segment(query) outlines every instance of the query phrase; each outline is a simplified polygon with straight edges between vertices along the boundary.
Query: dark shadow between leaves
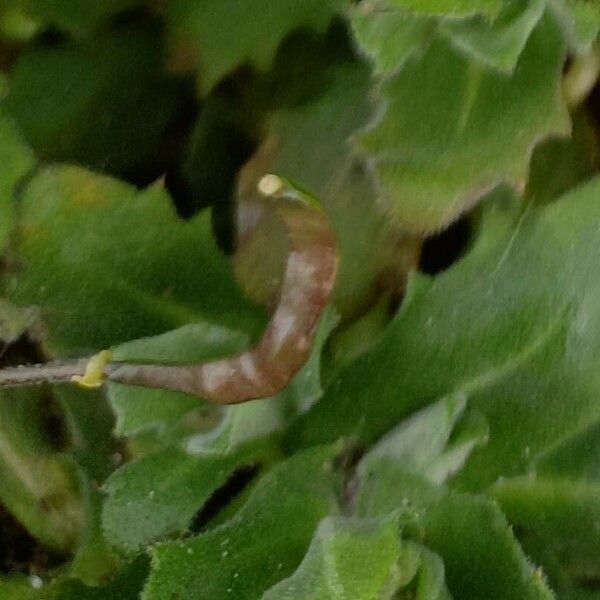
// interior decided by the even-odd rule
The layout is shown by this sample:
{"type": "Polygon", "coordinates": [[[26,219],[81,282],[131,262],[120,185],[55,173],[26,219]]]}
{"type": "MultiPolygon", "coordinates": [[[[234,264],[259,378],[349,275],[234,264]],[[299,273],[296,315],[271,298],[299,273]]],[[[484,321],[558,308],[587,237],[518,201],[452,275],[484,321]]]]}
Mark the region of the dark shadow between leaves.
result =
{"type": "Polygon", "coordinates": [[[260,465],[250,465],[239,468],[235,471],[224,485],[215,491],[200,510],[195,516],[190,527],[190,531],[196,534],[206,530],[210,525],[214,519],[218,517],[222,512],[226,508],[245,491],[256,478],[260,471],[260,465]]]}
{"type": "Polygon", "coordinates": [[[0,572],[8,574],[35,574],[59,567],[68,560],[68,556],[58,554],[45,547],[37,540],[30,535],[27,531],[4,507],[0,505],[0,537],[2,544],[0,548],[0,572]]]}
{"type": "Polygon", "coordinates": [[[473,229],[470,216],[468,215],[463,217],[441,232],[433,235],[428,238],[424,242],[419,266],[419,270],[427,274],[434,275],[445,271],[465,255],[469,248],[473,239],[473,229]]]}

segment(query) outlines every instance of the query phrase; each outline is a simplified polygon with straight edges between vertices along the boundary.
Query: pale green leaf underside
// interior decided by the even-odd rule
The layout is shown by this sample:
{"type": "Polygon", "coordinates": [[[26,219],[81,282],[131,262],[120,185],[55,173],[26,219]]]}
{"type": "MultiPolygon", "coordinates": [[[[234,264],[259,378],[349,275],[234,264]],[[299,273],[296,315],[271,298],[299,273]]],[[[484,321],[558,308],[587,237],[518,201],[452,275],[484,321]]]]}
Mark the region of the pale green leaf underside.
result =
{"type": "Polygon", "coordinates": [[[352,28],[359,50],[373,62],[375,75],[379,75],[392,72],[402,67],[407,59],[415,52],[426,46],[427,42],[435,35],[437,24],[435,20],[403,10],[390,9],[386,3],[372,4],[367,10],[361,5],[351,11],[351,18],[352,28]]]}
{"type": "MultiPolygon", "coordinates": [[[[425,541],[426,545],[440,554],[446,564],[446,569],[435,555],[426,560],[427,554],[423,552],[422,576],[430,576],[419,582],[418,588],[433,588],[423,598],[444,597],[444,571],[447,571],[449,589],[456,598],[474,599],[495,598],[552,598],[542,579],[527,560],[512,533],[505,518],[495,504],[481,497],[458,493],[431,484],[443,482],[444,478],[438,476],[439,466],[453,462],[444,458],[453,455],[466,435],[457,434],[457,422],[465,408],[465,397],[442,399],[406,420],[369,450],[359,463],[356,471],[358,483],[356,506],[359,515],[383,515],[395,510],[400,511],[403,534],[425,541]]],[[[450,473],[456,472],[474,446],[473,442],[450,473]]]]}
{"type": "Polygon", "coordinates": [[[442,559],[436,554],[422,547],[421,552],[421,558],[422,562],[419,575],[416,600],[451,600],[451,596],[447,588],[445,580],[445,568],[442,559]]]}
{"type": "MultiPolygon", "coordinates": [[[[0,298],[0,340],[6,344],[9,344],[15,341],[32,325],[36,322],[38,315],[38,310],[33,307],[18,307],[3,298],[0,298]]],[[[4,222],[10,227],[9,221],[12,220],[6,212],[4,222]]]]}
{"type": "Polygon", "coordinates": [[[545,0],[532,0],[526,3],[519,0],[509,0],[504,5],[497,19],[490,23],[479,17],[463,20],[445,20],[440,23],[440,32],[448,38],[457,49],[478,62],[506,73],[512,73],[531,33],[541,18],[545,8],[545,0]]]}
{"type": "Polygon", "coordinates": [[[369,461],[377,457],[384,457],[402,465],[405,470],[419,474],[429,481],[436,483],[442,483],[460,470],[475,447],[486,443],[488,434],[487,424],[475,414],[464,413],[467,402],[465,395],[459,393],[441,400],[412,415],[379,440],[368,452],[369,461]]]}
{"type": "Polygon", "coordinates": [[[482,15],[460,18],[435,18],[395,8],[390,0],[380,0],[360,5],[351,12],[352,28],[359,48],[374,64],[375,74],[389,74],[402,68],[408,58],[417,53],[423,53],[433,38],[438,35],[449,40],[456,51],[484,67],[488,67],[506,73],[513,71],[530,35],[540,19],[546,6],[545,0],[534,0],[524,3],[514,0],[504,3],[500,13],[492,22],[482,15]]]}
{"type": "Polygon", "coordinates": [[[516,540],[506,519],[495,503],[483,497],[457,493],[428,483],[417,475],[410,474],[403,470],[401,465],[381,457],[367,455],[360,464],[362,475],[357,501],[357,514],[373,516],[381,515],[397,509],[402,511],[406,535],[414,535],[424,540],[427,547],[440,555],[444,562],[448,589],[454,598],[465,600],[512,600],[516,598],[534,600],[551,600],[553,596],[540,573],[529,562],[516,540]]]}
{"type": "Polygon", "coordinates": [[[280,582],[262,596],[262,600],[370,600],[374,598],[389,599],[400,586],[413,578],[414,571],[410,562],[406,565],[410,570],[401,573],[400,554],[407,551],[401,547],[398,518],[364,519],[328,517],[320,523],[303,562],[292,576],[280,582]]]}

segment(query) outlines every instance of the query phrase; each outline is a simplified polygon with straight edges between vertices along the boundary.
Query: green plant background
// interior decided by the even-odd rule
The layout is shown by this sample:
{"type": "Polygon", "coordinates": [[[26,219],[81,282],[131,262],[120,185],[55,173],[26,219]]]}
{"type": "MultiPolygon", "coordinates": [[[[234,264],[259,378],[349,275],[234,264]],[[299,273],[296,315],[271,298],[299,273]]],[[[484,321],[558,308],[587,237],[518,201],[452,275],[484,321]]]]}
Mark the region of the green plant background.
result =
{"type": "Polygon", "coordinates": [[[282,233],[272,221],[255,231],[252,243],[233,253],[253,186],[265,173],[276,173],[301,184],[319,199],[337,234],[341,259],[339,276],[309,361],[288,386],[274,397],[222,409],[181,394],[110,384],[98,392],[52,385],[0,393],[0,598],[8,600],[261,600],[456,600],[600,599],[600,186],[598,164],[600,4],[593,0],[5,0],[0,3],[0,365],[83,356],[111,346],[119,359],[185,363],[232,355],[249,347],[263,331],[287,248],[282,233]]]}

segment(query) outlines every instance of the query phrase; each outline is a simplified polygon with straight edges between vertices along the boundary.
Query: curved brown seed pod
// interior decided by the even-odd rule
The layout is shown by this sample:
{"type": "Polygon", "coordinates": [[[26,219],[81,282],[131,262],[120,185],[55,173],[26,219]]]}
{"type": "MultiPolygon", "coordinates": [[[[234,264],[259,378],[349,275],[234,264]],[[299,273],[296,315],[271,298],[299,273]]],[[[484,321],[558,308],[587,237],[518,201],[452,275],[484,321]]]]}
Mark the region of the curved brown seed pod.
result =
{"type": "Polygon", "coordinates": [[[326,306],[335,282],[338,260],[337,245],[335,235],[325,214],[309,202],[280,198],[282,180],[272,175],[261,180],[263,192],[273,195],[272,206],[285,225],[291,249],[287,261],[278,304],[262,338],[255,347],[237,356],[196,365],[174,366],[119,364],[108,365],[106,375],[109,380],[126,384],[180,391],[220,404],[233,404],[274,395],[285,387],[309,357],[319,320],[326,306]]]}

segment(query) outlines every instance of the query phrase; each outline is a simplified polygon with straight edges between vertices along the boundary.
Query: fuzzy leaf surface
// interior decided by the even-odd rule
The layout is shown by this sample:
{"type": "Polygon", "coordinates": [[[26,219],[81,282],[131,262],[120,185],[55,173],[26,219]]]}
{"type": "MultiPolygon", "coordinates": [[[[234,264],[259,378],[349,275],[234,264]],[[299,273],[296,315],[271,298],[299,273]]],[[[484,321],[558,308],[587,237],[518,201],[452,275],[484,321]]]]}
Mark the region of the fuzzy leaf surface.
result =
{"type": "Polygon", "coordinates": [[[145,600],[157,600],[177,594],[182,600],[218,599],[234,597],[242,599],[256,598],[278,581],[290,575],[302,560],[319,521],[331,512],[337,512],[334,492],[338,478],[333,469],[331,448],[319,448],[300,453],[275,467],[263,477],[244,505],[232,519],[214,529],[180,542],[168,542],[153,549],[153,569],[144,592],[145,600]]]}
{"type": "Polygon", "coordinates": [[[77,167],[57,166],[42,170],[29,184],[23,198],[17,250],[25,265],[8,284],[9,297],[17,304],[41,306],[43,320],[48,329],[46,344],[53,354],[81,355],[129,340],[159,333],[196,321],[206,321],[256,331],[264,322],[261,312],[243,298],[233,279],[229,260],[222,256],[212,237],[209,213],[205,211],[186,223],[177,216],[167,193],[160,184],[141,191],[116,180],[91,173],[77,167]]]}
{"type": "Polygon", "coordinates": [[[447,395],[464,392],[471,406],[483,414],[489,425],[489,443],[475,450],[457,480],[461,487],[481,489],[501,475],[524,474],[537,457],[581,430],[584,425],[600,415],[597,393],[597,328],[599,324],[596,250],[598,246],[598,226],[600,181],[596,178],[549,205],[531,206],[519,217],[508,197],[496,196],[497,204],[490,198],[478,241],[469,255],[437,278],[416,277],[401,309],[379,343],[373,349],[341,371],[318,405],[298,421],[289,436],[290,443],[321,442],[351,435],[370,442],[417,409],[447,395]]]}
{"type": "Polygon", "coordinates": [[[360,147],[365,151],[376,174],[381,195],[401,224],[416,232],[427,232],[444,227],[500,183],[508,183],[518,188],[525,186],[531,152],[538,141],[552,134],[566,134],[569,130],[569,120],[559,86],[564,55],[563,43],[554,23],[546,16],[531,35],[520,59],[519,66],[510,77],[485,68],[454,50],[449,42],[437,37],[423,56],[409,59],[401,72],[383,85],[383,114],[359,139],[360,147]]]}

